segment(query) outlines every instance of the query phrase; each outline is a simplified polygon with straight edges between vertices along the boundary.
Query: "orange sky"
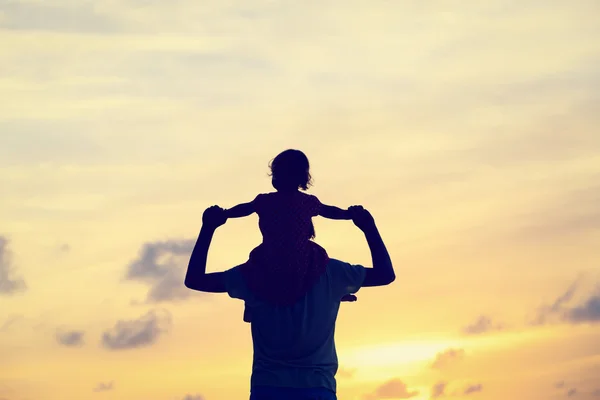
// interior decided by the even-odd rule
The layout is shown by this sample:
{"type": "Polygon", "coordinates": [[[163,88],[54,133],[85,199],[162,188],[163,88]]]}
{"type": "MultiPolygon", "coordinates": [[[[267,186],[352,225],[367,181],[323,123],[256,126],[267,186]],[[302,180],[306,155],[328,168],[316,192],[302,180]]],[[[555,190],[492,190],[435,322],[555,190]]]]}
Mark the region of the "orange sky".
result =
{"type": "MultiPolygon", "coordinates": [[[[5,400],[223,400],[247,398],[252,353],[249,326],[242,322],[243,304],[224,295],[195,294],[182,287],[183,275],[204,208],[216,203],[226,208],[271,189],[266,163],[284,148],[299,148],[308,154],[316,184],[309,190],[324,202],[342,207],[360,203],[373,212],[396,266],[398,279],[390,287],[362,289],[355,304],[342,304],[336,334],[341,369],[338,378],[340,400],[457,398],[535,400],[600,398],[600,206],[600,30],[598,1],[444,1],[434,7],[423,1],[240,1],[202,2],[19,0],[0,4],[0,366],[0,399],[5,400]],[[128,278],[127,271],[137,268],[143,272],[128,278]]],[[[214,235],[208,270],[223,270],[243,262],[260,239],[256,216],[229,222],[214,235]]],[[[370,257],[362,234],[348,221],[315,220],[318,241],[337,259],[369,265],[370,257]]]]}

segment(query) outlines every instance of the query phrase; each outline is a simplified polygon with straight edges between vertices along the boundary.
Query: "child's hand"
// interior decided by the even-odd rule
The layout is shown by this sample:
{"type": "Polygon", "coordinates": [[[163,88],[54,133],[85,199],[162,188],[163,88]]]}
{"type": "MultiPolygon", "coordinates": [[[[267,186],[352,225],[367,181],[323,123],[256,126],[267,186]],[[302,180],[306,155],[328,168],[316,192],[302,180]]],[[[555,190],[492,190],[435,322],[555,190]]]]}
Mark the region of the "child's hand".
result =
{"type": "Polygon", "coordinates": [[[341,299],[342,302],[353,302],[357,301],[357,297],[355,295],[347,294],[349,295],[344,295],[341,299]]]}

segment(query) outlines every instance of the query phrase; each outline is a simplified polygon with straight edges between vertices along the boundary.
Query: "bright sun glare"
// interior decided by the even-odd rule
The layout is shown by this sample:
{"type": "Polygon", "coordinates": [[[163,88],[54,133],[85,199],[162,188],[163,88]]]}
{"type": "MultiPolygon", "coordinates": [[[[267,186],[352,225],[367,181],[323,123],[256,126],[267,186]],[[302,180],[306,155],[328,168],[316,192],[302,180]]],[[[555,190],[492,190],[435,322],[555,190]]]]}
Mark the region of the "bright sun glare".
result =
{"type": "Polygon", "coordinates": [[[452,347],[460,345],[457,341],[427,340],[405,340],[401,342],[375,345],[363,346],[357,348],[347,353],[344,358],[346,364],[354,366],[374,367],[397,366],[405,365],[416,362],[420,362],[435,358],[436,354],[452,347]]]}

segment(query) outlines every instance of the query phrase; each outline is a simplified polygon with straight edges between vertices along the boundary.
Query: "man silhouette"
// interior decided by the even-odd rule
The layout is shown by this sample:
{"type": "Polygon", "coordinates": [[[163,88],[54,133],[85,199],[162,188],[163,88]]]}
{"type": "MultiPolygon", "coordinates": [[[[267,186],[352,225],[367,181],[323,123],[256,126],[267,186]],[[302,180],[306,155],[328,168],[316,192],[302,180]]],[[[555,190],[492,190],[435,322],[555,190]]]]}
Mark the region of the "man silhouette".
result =
{"type": "Polygon", "coordinates": [[[338,368],[338,362],[334,339],[335,326],[341,298],[347,295],[353,295],[362,287],[385,286],[395,281],[395,275],[389,254],[370,213],[361,206],[353,206],[349,208],[354,223],[365,235],[372,257],[373,268],[350,264],[333,258],[328,263],[326,270],[305,296],[292,306],[279,306],[257,299],[246,285],[237,266],[224,272],[206,273],[207,254],[215,230],[226,222],[224,210],[215,205],[205,210],[199,236],[191,256],[185,280],[186,287],[194,290],[217,293],[228,293],[230,297],[243,300],[252,311],[251,329],[254,353],[251,380],[250,400],[337,400],[335,375],[338,368]]]}

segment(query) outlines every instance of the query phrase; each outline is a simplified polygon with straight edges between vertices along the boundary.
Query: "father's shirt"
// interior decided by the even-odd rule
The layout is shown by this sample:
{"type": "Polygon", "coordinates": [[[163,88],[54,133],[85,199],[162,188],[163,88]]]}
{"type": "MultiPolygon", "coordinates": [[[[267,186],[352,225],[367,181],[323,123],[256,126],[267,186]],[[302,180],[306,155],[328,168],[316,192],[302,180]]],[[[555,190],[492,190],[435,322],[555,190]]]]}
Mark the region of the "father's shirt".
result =
{"type": "Polygon", "coordinates": [[[365,266],[351,264],[330,258],[326,271],[304,297],[292,306],[277,306],[258,300],[247,287],[238,266],[224,272],[225,284],[230,297],[245,300],[252,313],[251,329],[254,349],[251,388],[258,386],[304,388],[316,388],[321,387],[336,392],[336,382],[335,377],[338,367],[338,360],[334,341],[335,325],[341,299],[344,295],[356,293],[362,285],[366,274],[365,266]]]}

